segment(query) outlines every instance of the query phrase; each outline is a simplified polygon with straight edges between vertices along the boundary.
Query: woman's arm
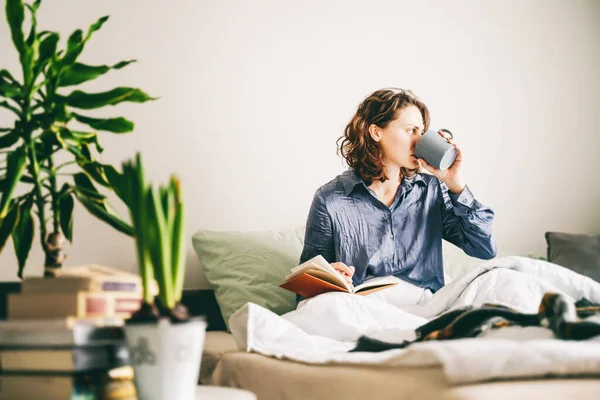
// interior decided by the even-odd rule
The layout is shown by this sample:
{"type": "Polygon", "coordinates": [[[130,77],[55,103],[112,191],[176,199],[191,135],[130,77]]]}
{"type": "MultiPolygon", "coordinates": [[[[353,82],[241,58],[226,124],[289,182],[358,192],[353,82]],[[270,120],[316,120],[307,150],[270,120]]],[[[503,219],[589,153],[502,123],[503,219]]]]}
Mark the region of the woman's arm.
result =
{"type": "MultiPolygon", "coordinates": [[[[330,216],[326,208],[325,200],[321,188],[315,194],[310,209],[306,224],[305,238],[303,250],[301,254],[299,262],[300,264],[318,255],[322,255],[329,263],[335,262],[335,252],[333,236],[333,230],[330,216]]],[[[297,304],[305,298],[297,294],[296,299],[297,304]]]]}
{"type": "Polygon", "coordinates": [[[476,200],[467,185],[460,194],[456,194],[449,192],[447,185],[438,179],[440,186],[440,192],[442,212],[442,238],[461,248],[467,254],[473,257],[484,259],[490,259],[496,257],[496,244],[492,232],[492,226],[494,218],[494,213],[492,209],[485,206],[476,200]]]}
{"type": "Polygon", "coordinates": [[[319,189],[314,195],[307,220],[306,227],[304,246],[300,259],[300,264],[318,255],[322,255],[329,263],[335,262],[335,253],[332,224],[331,219],[327,210],[321,189],[319,189]]]}
{"type": "Polygon", "coordinates": [[[446,240],[461,248],[468,255],[482,259],[490,259],[496,256],[496,245],[492,233],[492,225],[494,218],[494,211],[475,200],[472,193],[464,183],[462,168],[464,158],[460,147],[453,141],[448,133],[440,130],[439,134],[456,148],[456,159],[448,170],[441,170],[429,165],[425,160],[420,159],[423,166],[437,178],[440,185],[440,200],[442,211],[442,237],[446,240]],[[449,192],[449,188],[455,192],[449,192]]]}

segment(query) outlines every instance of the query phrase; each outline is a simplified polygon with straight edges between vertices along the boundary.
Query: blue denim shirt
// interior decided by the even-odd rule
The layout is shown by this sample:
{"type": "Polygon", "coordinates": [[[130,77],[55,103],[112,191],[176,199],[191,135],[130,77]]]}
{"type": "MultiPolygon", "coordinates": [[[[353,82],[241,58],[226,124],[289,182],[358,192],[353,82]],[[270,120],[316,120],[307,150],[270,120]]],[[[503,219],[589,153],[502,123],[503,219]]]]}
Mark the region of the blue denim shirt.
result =
{"type": "Polygon", "coordinates": [[[460,195],[451,193],[442,181],[430,174],[417,174],[412,178],[403,178],[390,208],[381,202],[353,170],[349,169],[316,191],[307,220],[304,247],[300,259],[300,263],[320,254],[329,262],[342,262],[355,268],[353,285],[361,284],[369,276],[385,276],[392,275],[434,292],[444,285],[442,250],[442,239],[449,241],[471,256],[482,259],[490,259],[496,256],[496,245],[492,234],[493,210],[477,201],[467,186],[460,195]]]}

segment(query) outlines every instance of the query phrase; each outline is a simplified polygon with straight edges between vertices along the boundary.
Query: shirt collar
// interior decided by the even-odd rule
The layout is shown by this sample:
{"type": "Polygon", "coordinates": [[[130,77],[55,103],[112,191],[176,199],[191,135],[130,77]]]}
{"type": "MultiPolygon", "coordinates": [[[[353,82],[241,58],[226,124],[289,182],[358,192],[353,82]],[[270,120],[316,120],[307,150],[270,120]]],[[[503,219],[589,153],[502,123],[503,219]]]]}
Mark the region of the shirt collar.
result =
{"type": "MultiPolygon", "coordinates": [[[[344,190],[346,196],[348,196],[354,189],[357,185],[362,184],[364,185],[364,183],[354,170],[355,169],[350,168],[341,175],[341,180],[344,190]]],[[[402,179],[401,184],[405,189],[412,188],[413,185],[419,182],[422,184],[427,185],[427,182],[423,178],[422,173],[417,173],[411,178],[406,178],[402,179]]]]}
{"type": "Polygon", "coordinates": [[[345,195],[348,196],[353,190],[357,185],[363,183],[362,179],[357,175],[353,168],[351,168],[346,171],[340,176],[344,189],[345,195]]]}

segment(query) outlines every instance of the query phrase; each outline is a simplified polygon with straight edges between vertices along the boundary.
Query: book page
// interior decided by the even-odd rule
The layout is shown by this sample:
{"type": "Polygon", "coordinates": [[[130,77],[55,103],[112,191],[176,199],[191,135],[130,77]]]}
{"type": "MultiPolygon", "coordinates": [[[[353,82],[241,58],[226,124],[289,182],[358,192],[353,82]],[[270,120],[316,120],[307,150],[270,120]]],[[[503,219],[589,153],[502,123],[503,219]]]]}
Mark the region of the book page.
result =
{"type": "MultiPolygon", "coordinates": [[[[346,289],[348,292],[352,292],[352,285],[348,284],[342,275],[327,262],[323,256],[318,255],[291,269],[290,274],[285,277],[286,281],[312,269],[322,271],[332,276],[333,277],[327,279],[327,281],[341,287],[346,289]],[[331,281],[331,279],[335,279],[335,281],[331,281]]],[[[322,279],[326,280],[320,276],[314,275],[322,279]]]]}
{"type": "Polygon", "coordinates": [[[372,288],[377,286],[381,286],[398,283],[400,279],[394,276],[383,276],[381,277],[370,277],[363,283],[354,287],[353,293],[356,293],[363,289],[372,288]]]}
{"type": "Polygon", "coordinates": [[[339,282],[339,278],[338,278],[334,276],[329,272],[315,269],[311,269],[306,272],[309,274],[323,280],[341,288],[347,291],[347,287],[339,282]]]}
{"type": "Polygon", "coordinates": [[[348,292],[353,292],[353,286],[346,281],[342,274],[333,268],[329,262],[327,262],[323,256],[320,255],[313,258],[313,262],[321,267],[327,271],[332,275],[343,285],[342,287],[346,288],[348,292]]]}

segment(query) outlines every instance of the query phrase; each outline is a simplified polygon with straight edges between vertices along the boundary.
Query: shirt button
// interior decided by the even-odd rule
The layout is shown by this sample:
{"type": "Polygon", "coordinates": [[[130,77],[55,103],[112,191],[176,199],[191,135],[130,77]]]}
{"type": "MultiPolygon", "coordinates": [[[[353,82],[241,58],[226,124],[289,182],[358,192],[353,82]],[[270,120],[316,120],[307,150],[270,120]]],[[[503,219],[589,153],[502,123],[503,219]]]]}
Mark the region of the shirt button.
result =
{"type": "Polygon", "coordinates": [[[392,240],[394,237],[393,233],[390,233],[389,236],[392,240]]]}
{"type": "Polygon", "coordinates": [[[466,204],[467,203],[467,199],[464,198],[461,200],[463,204],[466,204]]]}

